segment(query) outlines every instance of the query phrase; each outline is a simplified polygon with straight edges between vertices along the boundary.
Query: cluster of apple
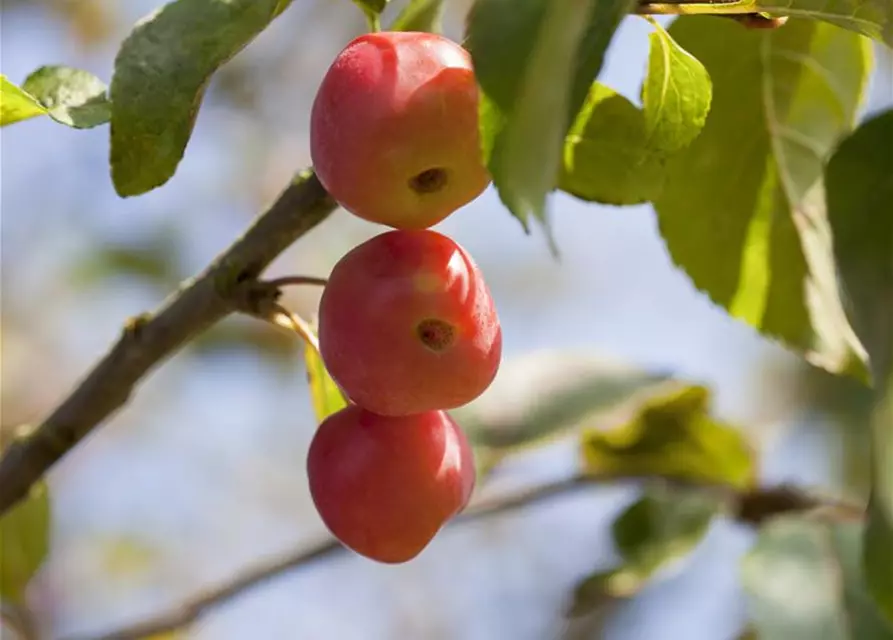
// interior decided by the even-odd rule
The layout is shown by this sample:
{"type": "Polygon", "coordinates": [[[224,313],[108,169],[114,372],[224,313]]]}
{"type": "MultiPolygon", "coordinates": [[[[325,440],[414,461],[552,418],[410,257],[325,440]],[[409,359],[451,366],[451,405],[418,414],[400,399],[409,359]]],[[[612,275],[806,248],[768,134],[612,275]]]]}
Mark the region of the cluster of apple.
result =
{"type": "Polygon", "coordinates": [[[347,407],[321,422],[308,452],[307,469],[312,500],[325,525],[347,548],[382,563],[404,563],[419,554],[447,521],[465,508],[475,485],[475,466],[467,437],[445,411],[473,401],[492,383],[501,360],[502,336],[496,309],[480,270],[466,251],[449,237],[428,229],[480,195],[491,181],[480,152],[477,87],[469,53],[453,41],[427,32],[378,32],[357,37],[336,57],[320,85],[311,113],[311,157],[320,182],[340,205],[358,217],[393,228],[351,249],[333,268],[321,299],[319,313],[319,348],[326,369],[350,402],[347,407]]]}

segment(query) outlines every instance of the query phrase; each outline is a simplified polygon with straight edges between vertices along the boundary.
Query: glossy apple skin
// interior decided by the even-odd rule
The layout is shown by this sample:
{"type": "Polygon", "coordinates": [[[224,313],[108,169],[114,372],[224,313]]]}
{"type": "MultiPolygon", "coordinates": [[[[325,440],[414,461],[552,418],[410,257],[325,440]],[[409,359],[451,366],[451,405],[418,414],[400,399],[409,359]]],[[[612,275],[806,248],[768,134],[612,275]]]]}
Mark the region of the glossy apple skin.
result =
{"type": "Polygon", "coordinates": [[[321,356],[330,374],[350,399],[371,411],[385,415],[404,415],[432,410],[457,408],[477,398],[491,383],[498,371],[502,350],[502,332],[496,308],[482,274],[467,252],[451,238],[431,230],[398,231],[382,233],[353,248],[334,266],[321,298],[319,312],[319,339],[321,356]]]}
{"type": "Polygon", "coordinates": [[[472,452],[465,435],[446,413],[437,411],[400,417],[382,417],[353,404],[322,421],[312,441],[307,458],[307,470],[311,495],[320,517],[334,536],[354,552],[383,563],[402,563],[416,557],[430,542],[444,524],[466,506],[475,485],[475,470],[472,452]]]}
{"type": "Polygon", "coordinates": [[[343,207],[365,220],[403,229],[420,229],[432,226],[478,196],[491,181],[481,158],[478,117],[478,91],[469,53],[456,43],[437,34],[410,32],[382,32],[362,35],[351,42],[335,59],[321,83],[311,109],[310,153],[319,181],[343,207]]]}

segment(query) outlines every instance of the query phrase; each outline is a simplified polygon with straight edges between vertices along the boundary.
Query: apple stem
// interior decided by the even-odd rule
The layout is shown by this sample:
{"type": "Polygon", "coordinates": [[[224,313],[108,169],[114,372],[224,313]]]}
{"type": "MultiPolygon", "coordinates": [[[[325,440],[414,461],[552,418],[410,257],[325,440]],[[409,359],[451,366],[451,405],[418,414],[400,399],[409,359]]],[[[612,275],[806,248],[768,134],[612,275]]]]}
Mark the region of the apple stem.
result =
{"type": "Polygon", "coordinates": [[[368,26],[370,32],[376,33],[381,31],[381,25],[380,18],[379,14],[372,10],[364,8],[364,14],[365,14],[368,26]]]}
{"type": "Polygon", "coordinates": [[[310,325],[302,318],[298,315],[288,310],[277,303],[272,304],[273,313],[266,319],[275,325],[298,334],[309,346],[319,353],[319,343],[315,333],[310,325]]]}

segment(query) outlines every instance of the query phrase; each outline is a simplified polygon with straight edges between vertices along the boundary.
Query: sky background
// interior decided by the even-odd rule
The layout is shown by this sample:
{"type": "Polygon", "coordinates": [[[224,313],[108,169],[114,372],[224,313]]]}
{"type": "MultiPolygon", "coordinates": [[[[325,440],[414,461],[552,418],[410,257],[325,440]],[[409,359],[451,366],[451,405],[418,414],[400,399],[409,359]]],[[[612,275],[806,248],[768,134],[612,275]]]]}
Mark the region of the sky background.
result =
{"type": "MultiPolygon", "coordinates": [[[[2,130],[2,346],[4,425],[39,420],[107,348],[128,316],[156,307],[177,281],[199,270],[234,239],[299,168],[309,163],[307,131],[313,94],[330,60],[363,26],[361,14],[346,0],[295,4],[214,79],[180,170],[166,186],[141,197],[122,200],[113,192],[107,169],[108,127],[76,132],[41,118],[2,130]],[[121,247],[156,246],[156,278],[120,276],[97,266],[97,255],[121,247]]],[[[304,461],[314,426],[300,353],[291,338],[268,337],[279,356],[236,348],[193,349],[166,363],[141,386],[132,403],[56,466],[50,476],[55,511],[52,554],[33,585],[32,597],[53,637],[104,632],[168,608],[262,560],[319,541],[326,533],[308,498],[304,461]]],[[[490,191],[436,227],[470,250],[488,280],[503,322],[505,371],[538,373],[538,357],[602,359],[645,370],[669,371],[715,389],[717,413],[750,429],[764,449],[763,469],[766,480],[832,484],[842,482],[837,438],[818,416],[785,397],[801,375],[799,360],[715,308],[668,259],[650,207],[605,208],[556,194],[549,204],[562,261],[553,260],[541,232],[527,236],[490,191]]],[[[629,489],[605,487],[552,500],[532,508],[443,531],[415,562],[385,567],[345,552],[289,572],[206,614],[184,637],[213,640],[298,638],[312,640],[561,638],[561,613],[574,582],[614,560],[607,526],[634,494],[629,489]]],[[[686,572],[654,587],[613,616],[603,637],[613,640],[731,640],[739,633],[745,616],[737,579],[738,561],[751,539],[748,532],[722,521],[713,528],[686,572]]],[[[109,79],[117,44],[135,21],[157,5],[152,0],[80,0],[97,11],[87,20],[66,0],[6,3],[2,11],[1,71],[17,82],[41,64],[66,63],[109,79]]],[[[325,275],[344,251],[381,229],[340,211],[296,243],[268,272],[325,275]]],[[[636,101],[645,65],[649,27],[642,19],[628,18],[617,34],[599,79],[636,101]]],[[[520,463],[502,485],[535,483],[568,474],[573,454],[559,446],[520,463]]],[[[893,104],[893,67],[883,60],[871,88],[870,110],[893,104]]],[[[313,312],[318,293],[292,290],[284,302],[298,311],[313,312]]],[[[455,3],[446,34],[459,39],[463,3],[455,3]]],[[[235,332],[253,321],[228,321],[235,332]]]]}

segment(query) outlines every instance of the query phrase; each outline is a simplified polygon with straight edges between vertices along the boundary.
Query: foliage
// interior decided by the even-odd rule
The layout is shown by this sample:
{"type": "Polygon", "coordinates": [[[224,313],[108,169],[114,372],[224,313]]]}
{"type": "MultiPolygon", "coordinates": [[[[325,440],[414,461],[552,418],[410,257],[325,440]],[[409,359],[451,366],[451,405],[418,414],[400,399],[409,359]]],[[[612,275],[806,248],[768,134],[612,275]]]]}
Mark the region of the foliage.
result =
{"type": "Polygon", "coordinates": [[[888,640],[893,637],[893,631],[879,616],[863,586],[860,563],[860,525],[853,523],[827,523],[806,518],[783,517],[770,522],[761,530],[757,541],[742,563],[742,582],[748,594],[750,614],[758,636],[763,640],[813,640],[817,638],[832,640],[888,640]]]}
{"type": "Polygon", "coordinates": [[[868,522],[865,533],[863,565],[868,582],[888,618],[893,621],[893,570],[893,521],[893,416],[893,215],[890,204],[893,200],[893,144],[877,143],[881,141],[893,142],[893,109],[869,119],[854,133],[840,144],[826,168],[827,205],[834,242],[834,252],[854,328],[870,356],[876,397],[872,428],[873,455],[871,465],[873,479],[868,522]]]}
{"type": "Polygon", "coordinates": [[[710,416],[710,392],[706,387],[680,385],[646,401],[631,420],[611,429],[588,429],[581,436],[581,446],[585,472],[590,475],[611,477],[656,476],[686,481],[721,484],[743,489],[753,486],[758,475],[754,452],[739,430],[710,416]]]}
{"type": "Polygon", "coordinates": [[[612,526],[613,539],[622,561],[622,565],[607,571],[599,571],[587,577],[576,586],[573,602],[568,613],[573,616],[589,613],[614,599],[629,598],[637,594],[647,585],[674,575],[683,568],[687,559],[707,533],[714,517],[719,511],[722,503],[714,497],[695,490],[678,489],[657,485],[648,490],[616,518],[612,526]]]}
{"type": "Polygon", "coordinates": [[[0,600],[17,605],[24,604],[25,591],[30,580],[43,563],[49,551],[50,541],[51,507],[49,492],[45,483],[42,481],[33,487],[25,499],[0,517],[0,600]]]}
{"type": "MultiPolygon", "coordinates": [[[[677,6],[680,14],[763,12],[793,18],[778,30],[750,30],[723,16],[682,16],[667,31],[652,21],[648,66],[637,101],[597,81],[614,33],[630,12],[649,8],[632,0],[475,0],[467,17],[465,43],[472,55],[480,89],[481,150],[502,203],[528,230],[531,217],[543,224],[553,249],[558,252],[548,224],[547,196],[558,190],[587,201],[618,206],[651,203],[670,257],[696,287],[731,315],[831,372],[873,384],[876,408],[873,419],[872,486],[866,522],[832,522],[792,515],[765,523],[742,568],[742,581],[750,597],[751,623],[746,634],[761,638],[889,638],[893,630],[893,446],[893,143],[893,109],[858,124],[871,61],[869,37],[893,48],[893,4],[887,0],[746,0],[726,6],[697,2],[677,6]]],[[[629,597],[676,566],[696,548],[723,507],[712,488],[741,493],[759,489],[758,454],[740,431],[712,414],[709,389],[641,372],[606,372],[597,369],[552,387],[551,402],[494,415],[473,406],[456,412],[479,452],[511,452],[571,429],[577,433],[583,476],[611,481],[631,477],[664,478],[674,486],[653,485],[614,522],[613,535],[622,563],[583,580],[571,612],[581,613],[608,600],[629,597]],[[643,389],[652,392],[627,419],[608,429],[594,420],[643,389]]],[[[139,22],[120,46],[109,87],[85,70],[56,65],[39,68],[18,85],[0,76],[0,126],[44,116],[76,129],[109,124],[111,179],[120,197],[145,194],[172,179],[185,152],[207,87],[215,72],[259,35],[292,4],[290,0],[173,0],[139,22]]],[[[49,550],[50,501],[43,482],[0,518],[1,596],[16,603],[49,550]]],[[[304,357],[317,422],[347,404],[312,347],[304,357]]],[[[180,278],[173,267],[143,259],[143,254],[110,250],[91,262],[166,283],[180,278]]],[[[442,0],[410,0],[390,25],[393,30],[441,30],[442,0]]],[[[354,0],[376,29],[387,0],[354,0]]]]}

